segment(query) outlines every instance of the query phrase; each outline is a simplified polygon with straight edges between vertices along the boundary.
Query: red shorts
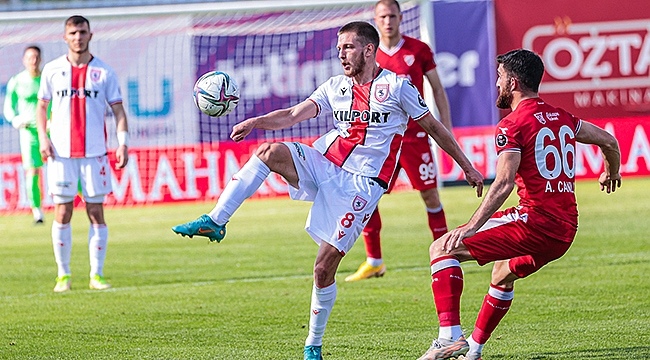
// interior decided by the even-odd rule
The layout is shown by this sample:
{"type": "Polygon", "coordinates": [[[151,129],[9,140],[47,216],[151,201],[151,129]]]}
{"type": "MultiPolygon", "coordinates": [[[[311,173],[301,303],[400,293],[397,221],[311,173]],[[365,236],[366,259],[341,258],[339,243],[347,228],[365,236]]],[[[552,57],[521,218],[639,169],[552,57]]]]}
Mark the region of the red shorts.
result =
{"type": "MultiPolygon", "coordinates": [[[[422,130],[423,137],[413,137],[403,142],[400,156],[393,178],[396,179],[400,169],[404,169],[408,177],[413,188],[420,191],[431,189],[437,187],[437,169],[434,161],[435,159],[430,145],[428,135],[422,130]]],[[[392,190],[394,184],[394,180],[390,185],[388,191],[392,190]]]]}
{"type": "Polygon", "coordinates": [[[463,243],[473,257],[481,266],[493,261],[509,259],[509,267],[511,272],[521,279],[535,272],[548,263],[559,258],[565,254],[571,246],[571,242],[561,241],[543,234],[527,225],[528,216],[540,216],[528,213],[524,210],[515,207],[496,212],[474,236],[464,239],[463,243]]]}

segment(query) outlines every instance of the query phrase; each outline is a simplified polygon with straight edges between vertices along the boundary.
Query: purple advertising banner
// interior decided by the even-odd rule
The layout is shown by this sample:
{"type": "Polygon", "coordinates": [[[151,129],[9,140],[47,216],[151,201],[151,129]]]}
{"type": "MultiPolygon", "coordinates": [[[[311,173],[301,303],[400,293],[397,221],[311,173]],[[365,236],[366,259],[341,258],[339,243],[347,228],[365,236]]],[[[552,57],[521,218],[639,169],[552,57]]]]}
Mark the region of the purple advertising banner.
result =
{"type": "MultiPolygon", "coordinates": [[[[340,26],[352,20],[366,20],[372,23],[372,6],[354,9],[340,9],[332,13],[325,11],[284,12],[261,14],[240,19],[227,18],[194,23],[193,52],[196,63],[195,72],[196,79],[208,71],[217,70],[226,72],[240,85],[241,95],[239,105],[230,115],[215,119],[200,113],[198,143],[227,141],[233,125],[247,118],[267,113],[273,110],[292,106],[306,99],[316,88],[330,77],[342,73],[336,48],[337,32],[340,26]]],[[[449,97],[454,127],[485,126],[495,124],[498,116],[494,103],[495,97],[493,15],[491,0],[456,2],[438,1],[426,3],[422,6],[433,6],[434,14],[436,59],[438,72],[449,97]]],[[[314,138],[333,127],[331,114],[321,114],[317,117],[281,131],[255,131],[250,137],[259,139],[295,139],[314,138]]],[[[408,35],[419,37],[420,7],[403,8],[404,16],[400,29],[408,35]]]]}
{"type": "Polygon", "coordinates": [[[433,7],[435,35],[435,59],[438,65],[437,71],[446,90],[450,104],[453,127],[463,127],[493,125],[498,121],[498,112],[494,104],[496,99],[495,76],[496,69],[495,60],[496,53],[495,48],[493,5],[492,1],[479,0],[475,1],[437,1],[428,3],[433,7]]]}
{"type": "MultiPolygon", "coordinates": [[[[342,71],[336,52],[337,28],[324,30],[282,34],[256,34],[237,36],[199,36],[194,38],[195,51],[203,56],[198,56],[197,71],[196,76],[215,69],[226,72],[239,84],[241,92],[239,105],[232,114],[217,120],[202,114],[200,120],[201,129],[200,142],[220,141],[228,138],[232,127],[235,123],[247,118],[264,114],[277,109],[289,107],[306,99],[317,87],[331,76],[342,71]]],[[[325,132],[332,126],[331,121],[314,119],[297,125],[293,131],[299,133],[299,137],[314,136],[325,132]]],[[[255,137],[265,136],[289,138],[293,136],[267,132],[251,134],[255,137]]]]}

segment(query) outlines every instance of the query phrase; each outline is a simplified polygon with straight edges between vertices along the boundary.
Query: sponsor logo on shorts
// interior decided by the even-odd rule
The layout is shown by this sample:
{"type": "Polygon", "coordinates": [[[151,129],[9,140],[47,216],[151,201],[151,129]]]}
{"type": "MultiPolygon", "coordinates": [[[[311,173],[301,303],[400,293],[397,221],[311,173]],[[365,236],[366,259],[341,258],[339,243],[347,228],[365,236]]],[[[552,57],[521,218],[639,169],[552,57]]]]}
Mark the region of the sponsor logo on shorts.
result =
{"type": "Polygon", "coordinates": [[[367,204],[367,200],[358,195],[354,197],[353,204],[353,209],[356,211],[360,211],[365,208],[365,207],[367,204]]]}
{"type": "Polygon", "coordinates": [[[71,182],[56,182],[55,185],[56,187],[63,188],[69,188],[71,186],[71,182]]]}
{"type": "Polygon", "coordinates": [[[303,148],[302,147],[300,143],[295,142],[291,143],[293,144],[296,150],[298,157],[304,161],[306,159],[303,148]]]}

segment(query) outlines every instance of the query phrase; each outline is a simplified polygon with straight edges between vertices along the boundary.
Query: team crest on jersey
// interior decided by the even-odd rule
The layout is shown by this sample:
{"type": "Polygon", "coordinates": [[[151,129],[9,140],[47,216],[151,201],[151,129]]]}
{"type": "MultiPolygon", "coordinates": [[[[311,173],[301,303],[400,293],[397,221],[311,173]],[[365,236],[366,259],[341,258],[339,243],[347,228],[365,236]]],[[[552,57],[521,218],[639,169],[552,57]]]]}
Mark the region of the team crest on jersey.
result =
{"type": "Polygon", "coordinates": [[[389,96],[389,84],[376,84],[375,87],[374,96],[376,100],[380,102],[384,102],[389,96]]]}
{"type": "Polygon", "coordinates": [[[533,116],[542,124],[546,124],[546,120],[542,112],[537,112],[539,113],[534,113],[533,116]]]}
{"type": "Polygon", "coordinates": [[[100,80],[101,76],[101,70],[99,69],[91,69],[90,76],[91,80],[94,82],[96,82],[100,80]]]}
{"type": "Polygon", "coordinates": [[[353,199],[353,209],[356,211],[360,211],[365,208],[365,207],[367,204],[367,200],[358,195],[353,199]]]}
{"type": "Polygon", "coordinates": [[[405,63],[410,67],[414,63],[415,59],[414,55],[410,54],[409,55],[405,55],[403,58],[405,63]]]}
{"type": "Polygon", "coordinates": [[[421,157],[423,161],[423,162],[428,164],[431,160],[431,155],[428,153],[423,153],[421,157]]]}

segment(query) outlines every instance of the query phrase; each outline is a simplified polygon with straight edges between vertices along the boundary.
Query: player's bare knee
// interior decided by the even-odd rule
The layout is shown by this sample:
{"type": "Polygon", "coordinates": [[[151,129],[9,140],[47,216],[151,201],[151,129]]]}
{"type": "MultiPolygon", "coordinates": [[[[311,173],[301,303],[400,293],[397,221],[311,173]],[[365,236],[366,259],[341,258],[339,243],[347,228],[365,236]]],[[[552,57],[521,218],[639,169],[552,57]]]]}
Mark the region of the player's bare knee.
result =
{"type": "Polygon", "coordinates": [[[435,259],[442,256],[448,255],[444,248],[443,247],[443,242],[438,240],[436,240],[431,243],[429,250],[431,260],[435,259]]]}
{"type": "Polygon", "coordinates": [[[334,274],[331,273],[331,271],[321,264],[316,263],[314,267],[314,281],[315,285],[319,288],[323,288],[328,286],[334,283],[334,274]]]}
{"type": "Polygon", "coordinates": [[[255,152],[255,155],[261,160],[266,163],[268,163],[273,151],[273,143],[267,142],[260,145],[255,152]]]}

